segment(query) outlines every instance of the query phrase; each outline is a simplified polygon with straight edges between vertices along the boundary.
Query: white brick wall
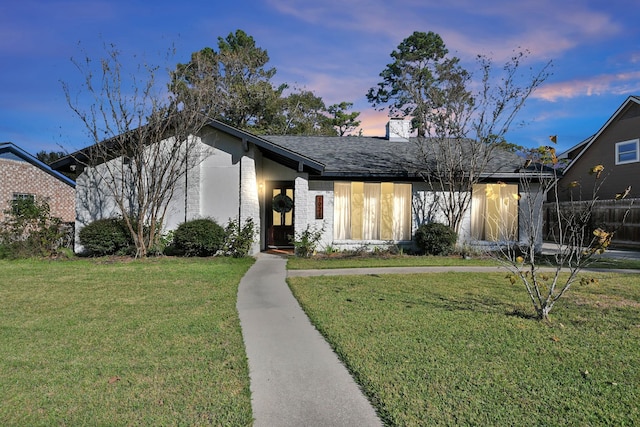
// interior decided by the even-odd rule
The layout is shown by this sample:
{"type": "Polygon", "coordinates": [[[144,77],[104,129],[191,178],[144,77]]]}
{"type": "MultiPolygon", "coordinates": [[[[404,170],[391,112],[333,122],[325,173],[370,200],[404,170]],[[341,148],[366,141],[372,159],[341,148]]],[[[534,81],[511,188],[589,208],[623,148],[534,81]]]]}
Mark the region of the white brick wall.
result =
{"type": "Polygon", "coordinates": [[[241,158],[241,170],[240,189],[241,195],[240,224],[241,228],[249,217],[254,223],[256,234],[256,238],[252,250],[252,254],[260,253],[260,229],[261,225],[260,216],[260,210],[258,184],[256,172],[255,151],[255,147],[250,147],[249,152],[241,158]]]}

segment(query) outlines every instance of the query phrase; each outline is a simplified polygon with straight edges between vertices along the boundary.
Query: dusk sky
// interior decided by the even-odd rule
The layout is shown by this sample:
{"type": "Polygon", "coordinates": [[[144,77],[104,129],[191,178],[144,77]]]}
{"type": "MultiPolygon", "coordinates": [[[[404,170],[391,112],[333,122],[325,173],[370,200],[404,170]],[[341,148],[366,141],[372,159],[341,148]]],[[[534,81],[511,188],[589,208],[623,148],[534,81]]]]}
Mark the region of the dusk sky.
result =
{"type": "Polygon", "coordinates": [[[451,54],[460,57],[464,67],[472,68],[477,54],[485,54],[501,65],[519,47],[532,52],[527,64],[536,69],[553,60],[552,75],[530,99],[517,119],[525,125],[514,127],[507,137],[510,142],[531,147],[548,144],[550,134],[558,136],[559,152],[596,133],[629,95],[640,95],[640,6],[636,0],[533,0],[529,1],[419,0],[392,1],[372,0],[302,0],[184,1],[4,0],[0,6],[0,142],[10,141],[29,152],[73,150],[89,145],[83,126],[67,105],[60,81],[67,82],[72,88],[80,89],[80,75],[69,58],[83,58],[82,48],[95,60],[104,55],[103,43],[113,43],[128,57],[139,55],[157,63],[173,44],[178,50],[173,64],[159,64],[172,68],[178,62],[188,62],[191,53],[207,46],[217,48],[217,38],[241,29],[254,38],[257,46],[266,50],[277,73],[273,81],[310,90],[323,99],[326,105],[346,101],[354,103],[353,111],[359,111],[364,135],[382,136],[389,114],[374,110],[366,100],[366,92],[380,81],[379,74],[390,61],[390,52],[415,30],[440,34],[451,54]]]}

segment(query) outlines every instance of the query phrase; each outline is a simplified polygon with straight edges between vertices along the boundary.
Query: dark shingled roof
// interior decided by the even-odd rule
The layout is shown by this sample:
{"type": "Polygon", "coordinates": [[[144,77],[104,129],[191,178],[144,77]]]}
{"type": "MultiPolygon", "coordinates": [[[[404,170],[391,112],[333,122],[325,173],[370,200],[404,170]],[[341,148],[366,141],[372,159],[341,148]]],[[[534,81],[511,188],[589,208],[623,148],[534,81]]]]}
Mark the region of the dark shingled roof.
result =
{"type": "MultiPolygon", "coordinates": [[[[395,141],[380,137],[358,137],[279,135],[270,136],[254,135],[249,132],[237,129],[213,119],[208,125],[240,139],[245,143],[253,143],[258,147],[265,157],[299,171],[307,171],[312,179],[360,178],[365,179],[421,179],[421,172],[426,172],[424,157],[421,153],[420,146],[433,147],[436,140],[412,138],[405,140],[395,141]]],[[[517,179],[519,169],[525,161],[514,153],[495,149],[488,166],[483,173],[484,178],[503,179],[517,179]]],[[[87,147],[52,164],[55,170],[65,170],[75,164],[86,160],[91,147],[87,147]]],[[[461,151],[468,152],[463,145],[461,151]]]]}
{"type": "MultiPolygon", "coordinates": [[[[330,177],[352,176],[371,177],[417,177],[420,170],[420,162],[421,156],[419,146],[424,140],[413,138],[403,141],[390,141],[384,138],[376,137],[356,137],[352,136],[344,137],[318,136],[263,136],[262,138],[276,145],[303,156],[314,160],[324,165],[323,176],[330,177]]],[[[494,150],[492,157],[486,170],[485,175],[497,178],[505,177],[517,173],[524,160],[516,154],[502,150],[494,150]]],[[[430,144],[434,140],[425,140],[430,144]]]]}

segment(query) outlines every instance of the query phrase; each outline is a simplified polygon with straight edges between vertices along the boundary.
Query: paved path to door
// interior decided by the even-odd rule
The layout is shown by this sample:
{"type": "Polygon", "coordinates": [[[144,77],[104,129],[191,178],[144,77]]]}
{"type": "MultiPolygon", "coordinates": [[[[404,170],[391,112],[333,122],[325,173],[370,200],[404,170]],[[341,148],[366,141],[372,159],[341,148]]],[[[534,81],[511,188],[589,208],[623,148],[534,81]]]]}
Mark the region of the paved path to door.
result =
{"type": "Polygon", "coordinates": [[[262,253],[240,282],[237,305],[249,363],[253,412],[256,426],[280,427],[291,426],[378,426],[382,425],[373,408],[328,344],[310,322],[291,293],[286,281],[286,259],[280,256],[262,253]]]}

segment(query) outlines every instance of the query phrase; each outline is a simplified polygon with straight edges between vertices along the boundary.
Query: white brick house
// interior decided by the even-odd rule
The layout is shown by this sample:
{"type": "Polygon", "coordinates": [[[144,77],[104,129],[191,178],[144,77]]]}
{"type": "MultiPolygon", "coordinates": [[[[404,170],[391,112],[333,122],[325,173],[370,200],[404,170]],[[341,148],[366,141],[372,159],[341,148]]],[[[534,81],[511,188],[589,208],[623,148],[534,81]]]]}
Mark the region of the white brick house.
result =
{"type": "MultiPolygon", "coordinates": [[[[255,244],[254,253],[276,247],[291,246],[290,238],[309,227],[323,231],[321,247],[330,245],[339,249],[355,248],[362,245],[383,246],[390,244],[411,245],[414,231],[421,223],[443,219],[432,207],[433,193],[421,177],[407,166],[409,160],[414,158],[415,145],[408,137],[386,133],[387,137],[350,137],[257,136],[213,120],[198,138],[203,147],[208,147],[209,154],[187,174],[186,182],[174,194],[165,223],[165,229],[173,229],[186,220],[209,217],[224,225],[230,219],[252,219],[259,229],[259,241],[255,244]]],[[[521,199],[528,197],[518,185],[520,159],[512,153],[497,153],[492,169],[478,189],[478,195],[465,219],[459,238],[460,242],[490,240],[508,228],[514,239],[526,241],[520,222],[524,213],[519,211],[516,195],[521,199]],[[486,212],[492,205],[509,211],[488,222],[486,212]],[[485,194],[494,194],[499,203],[486,203],[485,194]]],[[[98,218],[111,216],[115,213],[105,205],[100,209],[86,201],[97,199],[94,193],[99,190],[88,186],[84,178],[89,171],[84,171],[77,179],[77,232],[86,224],[98,218]]],[[[54,167],[63,170],[73,164],[75,155],[57,162],[54,167]]]]}

